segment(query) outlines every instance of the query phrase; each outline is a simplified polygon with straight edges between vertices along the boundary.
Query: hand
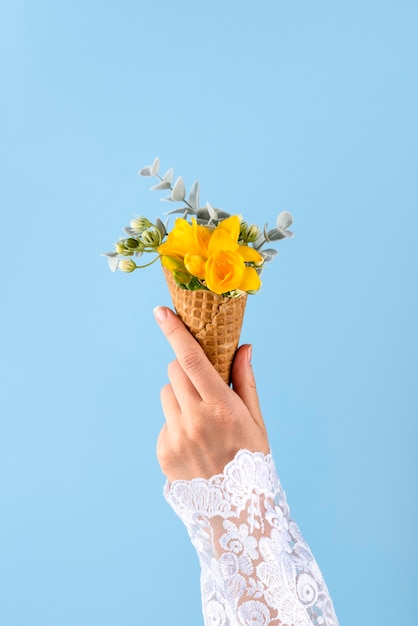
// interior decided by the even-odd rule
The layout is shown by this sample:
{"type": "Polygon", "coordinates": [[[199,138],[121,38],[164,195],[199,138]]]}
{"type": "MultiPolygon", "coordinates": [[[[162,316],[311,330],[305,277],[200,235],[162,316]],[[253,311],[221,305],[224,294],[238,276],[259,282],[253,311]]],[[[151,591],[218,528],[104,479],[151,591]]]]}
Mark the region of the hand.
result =
{"type": "Polygon", "coordinates": [[[235,455],[238,450],[244,448],[252,451],[269,452],[268,438],[259,405],[254,376],[251,367],[251,346],[245,344],[236,353],[231,374],[233,390],[224,382],[207,358],[199,344],[192,336],[178,317],[169,308],[157,307],[154,312],[156,319],[174,351],[177,358],[167,366],[170,383],[161,390],[161,401],[166,421],[158,438],[157,455],[162,471],[170,482],[180,479],[189,480],[197,477],[206,478],[223,472],[224,467],[235,455]]]}

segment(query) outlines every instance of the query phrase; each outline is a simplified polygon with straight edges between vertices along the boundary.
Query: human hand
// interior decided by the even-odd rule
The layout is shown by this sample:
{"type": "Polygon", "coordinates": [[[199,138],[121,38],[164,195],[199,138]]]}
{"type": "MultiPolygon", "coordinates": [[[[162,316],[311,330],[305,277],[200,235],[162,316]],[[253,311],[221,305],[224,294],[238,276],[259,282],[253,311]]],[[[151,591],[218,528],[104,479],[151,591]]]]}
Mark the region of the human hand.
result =
{"type": "Polygon", "coordinates": [[[253,372],[251,366],[251,345],[241,346],[235,355],[231,375],[233,390],[224,382],[207,358],[200,346],[177,316],[167,307],[158,307],[154,310],[155,318],[178,358],[168,365],[169,383],[161,390],[161,402],[166,421],[159,435],[157,446],[157,455],[162,471],[170,482],[180,479],[189,480],[197,477],[206,478],[223,472],[224,467],[235,455],[238,450],[244,448],[252,451],[269,452],[268,438],[260,409],[253,372]]]}

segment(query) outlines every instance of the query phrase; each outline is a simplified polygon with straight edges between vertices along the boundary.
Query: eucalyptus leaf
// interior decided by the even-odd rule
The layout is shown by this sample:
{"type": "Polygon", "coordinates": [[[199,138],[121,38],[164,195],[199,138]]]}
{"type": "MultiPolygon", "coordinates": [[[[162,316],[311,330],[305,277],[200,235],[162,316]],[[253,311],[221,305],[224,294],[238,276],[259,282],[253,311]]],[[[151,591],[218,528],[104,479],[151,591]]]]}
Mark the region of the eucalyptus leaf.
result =
{"type": "Polygon", "coordinates": [[[268,240],[271,241],[277,241],[286,238],[286,236],[283,231],[276,228],[274,228],[268,231],[268,240]]]}
{"type": "Polygon", "coordinates": [[[265,238],[263,233],[261,231],[258,236],[254,242],[253,241],[253,246],[256,250],[260,249],[265,242],[265,238]]]}
{"type": "MultiPolygon", "coordinates": [[[[165,212],[166,215],[179,214],[184,214],[186,211],[186,214],[190,215],[194,215],[197,213],[196,212],[188,207],[183,207],[175,209],[165,212]]],[[[167,198],[162,199],[164,200],[168,200],[173,201],[171,197],[167,198]]]]}
{"type": "Polygon", "coordinates": [[[273,257],[279,254],[277,250],[272,248],[267,248],[269,249],[264,249],[261,254],[264,256],[264,255],[268,255],[269,257],[273,257]]]}
{"type": "Polygon", "coordinates": [[[217,224],[218,223],[231,216],[230,215],[230,214],[220,209],[219,209],[212,207],[208,202],[206,206],[206,208],[209,204],[210,209],[209,211],[209,207],[202,210],[206,211],[207,220],[210,216],[211,221],[217,224]]]}
{"type": "Polygon", "coordinates": [[[293,217],[290,212],[286,211],[282,211],[278,216],[276,222],[276,227],[281,230],[287,229],[293,222],[293,217]]]}
{"type": "Polygon", "coordinates": [[[278,254],[276,251],[276,255],[272,255],[265,252],[266,251],[261,251],[261,255],[263,256],[264,262],[264,263],[268,263],[278,254]]]}
{"type": "Polygon", "coordinates": [[[168,182],[171,186],[171,184],[173,180],[173,176],[174,172],[173,168],[170,168],[163,176],[162,178],[164,182],[168,182]]]}
{"type": "Polygon", "coordinates": [[[223,220],[231,216],[231,214],[226,212],[225,211],[220,209],[216,209],[217,213],[217,217],[219,221],[222,220],[223,220]]]}
{"type": "Polygon", "coordinates": [[[156,220],[156,226],[160,232],[163,238],[167,233],[167,231],[165,226],[162,221],[158,218],[156,220]]]}
{"type": "Polygon", "coordinates": [[[267,229],[267,226],[269,225],[265,224],[263,232],[264,236],[266,242],[270,241],[267,229]]]}
{"type": "Polygon", "coordinates": [[[157,176],[158,174],[160,165],[160,161],[159,157],[156,157],[150,169],[151,176],[157,176]]]}
{"type": "Polygon", "coordinates": [[[189,195],[188,199],[188,203],[191,205],[194,210],[198,210],[199,206],[199,196],[200,186],[198,181],[195,181],[192,186],[189,195]]]}
{"type": "Polygon", "coordinates": [[[218,213],[216,209],[208,202],[207,201],[206,206],[209,216],[212,220],[217,219],[218,215],[218,213]]]}
{"type": "Polygon", "coordinates": [[[196,215],[197,219],[202,221],[204,222],[208,222],[210,217],[209,214],[209,213],[206,207],[201,207],[196,211],[196,215]]]}
{"type": "Polygon", "coordinates": [[[178,177],[175,183],[171,193],[171,199],[174,201],[183,201],[185,198],[186,192],[184,182],[182,176],[178,177]]]}
{"type": "Polygon", "coordinates": [[[112,272],[114,272],[117,270],[119,262],[117,255],[116,256],[108,257],[108,261],[109,267],[112,272]]]}
{"type": "Polygon", "coordinates": [[[291,231],[284,229],[276,229],[281,233],[281,237],[279,237],[279,239],[288,238],[290,238],[294,236],[292,231],[291,231]]]}
{"type": "Polygon", "coordinates": [[[170,189],[170,183],[165,181],[161,181],[163,182],[158,183],[150,188],[152,190],[165,190],[170,189]]]}

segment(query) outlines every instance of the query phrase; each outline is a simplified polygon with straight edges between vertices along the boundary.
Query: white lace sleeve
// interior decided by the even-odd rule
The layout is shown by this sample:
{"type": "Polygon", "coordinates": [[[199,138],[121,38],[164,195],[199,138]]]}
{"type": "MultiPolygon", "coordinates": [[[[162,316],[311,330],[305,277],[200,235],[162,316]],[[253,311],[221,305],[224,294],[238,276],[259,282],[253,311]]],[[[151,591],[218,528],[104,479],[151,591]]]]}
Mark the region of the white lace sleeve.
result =
{"type": "Polygon", "coordinates": [[[240,450],[222,473],[207,480],[178,481],[166,485],[164,496],[185,524],[201,563],[201,585],[204,621],[207,626],[339,626],[328,591],[318,567],[295,522],[291,520],[284,492],[281,487],[271,455],[240,450]]]}

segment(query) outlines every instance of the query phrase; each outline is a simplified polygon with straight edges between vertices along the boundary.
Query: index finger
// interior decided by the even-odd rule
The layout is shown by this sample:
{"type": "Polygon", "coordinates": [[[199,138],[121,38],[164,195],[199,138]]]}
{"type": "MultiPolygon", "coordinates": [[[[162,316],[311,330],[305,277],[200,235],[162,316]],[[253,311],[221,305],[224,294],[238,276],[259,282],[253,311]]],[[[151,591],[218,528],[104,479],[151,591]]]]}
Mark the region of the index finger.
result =
{"type": "Polygon", "coordinates": [[[187,329],[181,320],[168,307],[155,307],[154,314],[156,320],[173,349],[177,359],[186,374],[200,395],[203,401],[213,401],[219,394],[220,385],[225,386],[224,382],[219,375],[204,353],[202,348],[187,329]]]}

